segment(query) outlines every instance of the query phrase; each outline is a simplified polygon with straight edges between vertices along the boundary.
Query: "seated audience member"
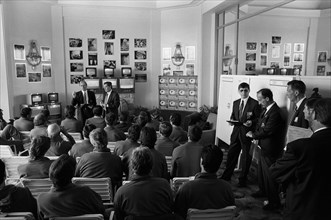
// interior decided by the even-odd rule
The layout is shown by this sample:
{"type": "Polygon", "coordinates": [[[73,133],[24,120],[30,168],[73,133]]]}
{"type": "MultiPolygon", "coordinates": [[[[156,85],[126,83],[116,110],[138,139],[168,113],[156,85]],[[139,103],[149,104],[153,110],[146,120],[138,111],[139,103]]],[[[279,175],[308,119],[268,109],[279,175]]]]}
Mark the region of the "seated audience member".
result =
{"type": "Polygon", "coordinates": [[[3,111],[4,110],[0,109],[0,130],[2,130],[6,127],[7,123],[5,119],[3,117],[3,111]]]}
{"type": "MultiPolygon", "coordinates": [[[[10,212],[30,212],[34,214],[35,219],[38,219],[37,208],[37,203],[33,196],[28,188],[24,188],[12,185],[7,185],[5,184],[6,174],[5,166],[4,162],[0,159],[0,213],[5,212],[3,213],[10,212]]],[[[7,219],[5,218],[1,218],[0,216],[0,219],[7,219]]]]}
{"type": "MultiPolygon", "coordinates": [[[[105,215],[105,209],[102,202],[100,195],[95,192],[87,186],[79,186],[72,183],[72,179],[74,175],[76,162],[75,159],[67,155],[61,155],[58,159],[53,162],[50,168],[49,177],[53,183],[53,186],[49,192],[39,194],[38,201],[39,209],[41,216],[45,219],[56,217],[62,217],[75,216],[87,214],[101,214],[105,215]]],[[[107,219],[106,215],[104,219],[107,219]]]]}
{"type": "Polygon", "coordinates": [[[119,123],[116,125],[114,126],[118,129],[124,132],[128,132],[129,127],[130,129],[131,123],[128,122],[128,112],[121,112],[119,116],[119,123]]]}
{"type": "Polygon", "coordinates": [[[153,119],[150,112],[148,111],[146,111],[147,115],[147,124],[146,122],[145,126],[148,127],[154,128],[155,131],[158,131],[159,129],[160,122],[156,119],[153,119]]]}
{"type": "Polygon", "coordinates": [[[48,158],[44,156],[47,151],[50,147],[50,138],[43,136],[37,136],[37,137],[33,139],[31,143],[30,154],[30,159],[28,163],[27,164],[23,164],[18,166],[18,172],[20,176],[20,178],[36,179],[47,178],[49,177],[49,168],[53,161],[52,161],[48,158]]]}
{"type": "Polygon", "coordinates": [[[132,153],[132,157],[130,162],[133,172],[133,176],[132,181],[119,188],[119,189],[115,195],[114,204],[116,220],[133,219],[156,220],[169,220],[174,219],[172,214],[173,200],[172,192],[170,188],[169,182],[161,178],[153,177],[150,175],[153,165],[153,156],[149,149],[145,147],[137,147],[132,153]]]}
{"type": "Polygon", "coordinates": [[[168,156],[172,156],[172,153],[175,147],[176,148],[180,144],[170,139],[169,137],[172,132],[172,127],[170,123],[165,121],[160,124],[159,130],[161,135],[157,140],[155,145],[155,149],[163,154],[163,155],[168,156]]]}
{"type": "Polygon", "coordinates": [[[57,124],[53,124],[49,125],[47,129],[48,136],[51,140],[50,148],[48,150],[45,155],[48,156],[59,156],[63,154],[67,154],[75,143],[75,141],[71,135],[67,133],[64,129],[57,124]],[[67,141],[63,140],[63,139],[60,134],[61,133],[69,140],[67,141]]]}
{"type": "Polygon", "coordinates": [[[108,142],[107,139],[107,134],[103,129],[97,128],[90,132],[89,138],[94,148],[93,152],[87,153],[82,156],[79,161],[76,168],[75,176],[82,177],[97,178],[101,178],[108,177],[111,179],[112,185],[115,190],[122,184],[122,177],[123,173],[121,161],[120,157],[113,155],[107,147],[108,142]]]}
{"type": "Polygon", "coordinates": [[[61,126],[68,132],[82,132],[83,126],[82,122],[76,119],[75,116],[75,111],[76,111],[75,107],[71,105],[67,105],[65,108],[65,119],[61,121],[61,126]]]}
{"type": "Polygon", "coordinates": [[[50,115],[50,111],[47,109],[43,109],[43,111],[42,109],[40,113],[44,115],[46,120],[45,124],[46,124],[47,127],[48,125],[53,124],[49,121],[50,115]]]}
{"type": "Polygon", "coordinates": [[[303,112],[304,112],[304,116],[305,120],[309,121],[308,122],[312,120],[312,114],[314,107],[313,109],[315,102],[319,100],[319,98],[310,98],[306,100],[305,106],[303,112]]]}
{"type": "Polygon", "coordinates": [[[107,125],[104,129],[107,134],[108,140],[108,142],[114,142],[127,139],[126,138],[126,136],[123,131],[120,130],[115,127],[116,120],[116,116],[114,113],[110,112],[111,113],[106,114],[105,120],[107,125]]]}
{"type": "Polygon", "coordinates": [[[135,148],[141,145],[138,142],[140,134],[141,129],[139,125],[135,124],[131,126],[128,131],[128,137],[123,141],[117,141],[115,145],[114,152],[115,155],[119,156],[123,156],[125,152],[126,152],[131,148],[135,148]]]}
{"type": "Polygon", "coordinates": [[[204,122],[201,114],[197,112],[191,114],[187,117],[189,117],[188,128],[188,129],[193,126],[199,126],[203,131],[204,125],[205,127],[205,122],[204,122]]]}
{"type": "Polygon", "coordinates": [[[141,110],[137,118],[136,123],[142,128],[147,124],[149,116],[148,118],[148,112],[144,110],[142,112],[141,110]]]}
{"type": "MultiPolygon", "coordinates": [[[[306,108],[304,111],[309,123],[309,127],[312,129],[313,133],[311,137],[296,140],[287,144],[286,152],[269,168],[271,175],[277,182],[281,183],[283,188],[286,188],[286,197],[284,215],[284,219],[299,220],[324,219],[331,219],[330,207],[331,188],[328,174],[330,170],[329,158],[331,154],[330,142],[331,132],[331,98],[326,99],[320,99],[315,102],[312,108],[306,108]]],[[[306,102],[309,106],[309,101],[306,102]]]]}
{"type": "Polygon", "coordinates": [[[195,179],[186,183],[181,187],[180,187],[175,199],[175,213],[186,219],[187,210],[190,208],[201,209],[218,209],[223,208],[227,206],[235,205],[234,195],[232,191],[231,187],[229,183],[223,180],[217,178],[216,174],[221,164],[223,158],[223,154],[222,150],[218,147],[214,145],[209,145],[204,147],[202,151],[201,158],[202,172],[195,175],[195,179]]]}
{"type": "Polygon", "coordinates": [[[94,116],[86,120],[85,124],[87,125],[89,124],[93,124],[98,128],[104,129],[106,127],[106,123],[104,118],[102,116],[103,110],[101,106],[99,105],[95,105],[97,106],[93,107],[93,114],[94,116]]]}
{"type": "Polygon", "coordinates": [[[22,134],[12,125],[11,124],[7,124],[0,134],[0,145],[10,145],[12,149],[12,151],[18,153],[24,151],[23,142],[22,140],[23,138],[22,134]]]}
{"type": "Polygon", "coordinates": [[[37,136],[47,136],[47,129],[46,122],[46,118],[44,114],[43,114],[40,113],[35,116],[33,121],[34,125],[34,127],[30,132],[30,138],[31,140],[37,136]]]}
{"type": "Polygon", "coordinates": [[[200,171],[200,162],[201,154],[203,146],[198,143],[202,135],[202,129],[198,126],[190,126],[188,133],[188,142],[175,148],[172,155],[172,164],[171,177],[186,177],[193,176],[200,171]]]}
{"type": "Polygon", "coordinates": [[[174,141],[178,142],[178,143],[182,144],[186,143],[188,139],[187,134],[187,132],[181,127],[180,126],[181,122],[181,118],[180,114],[176,113],[173,113],[170,117],[170,122],[173,128],[172,131],[171,135],[168,137],[174,141]]]}
{"type": "Polygon", "coordinates": [[[89,136],[89,135],[92,130],[96,129],[96,126],[92,124],[90,124],[84,126],[83,131],[84,140],[83,141],[79,143],[75,143],[72,147],[69,153],[69,154],[75,158],[80,157],[86,153],[92,152],[94,148],[90,141],[89,136]]]}
{"type": "Polygon", "coordinates": [[[31,131],[33,129],[34,125],[34,124],[31,120],[31,112],[32,112],[31,108],[27,107],[21,109],[21,117],[19,119],[15,120],[13,124],[15,128],[19,131],[31,131]]]}

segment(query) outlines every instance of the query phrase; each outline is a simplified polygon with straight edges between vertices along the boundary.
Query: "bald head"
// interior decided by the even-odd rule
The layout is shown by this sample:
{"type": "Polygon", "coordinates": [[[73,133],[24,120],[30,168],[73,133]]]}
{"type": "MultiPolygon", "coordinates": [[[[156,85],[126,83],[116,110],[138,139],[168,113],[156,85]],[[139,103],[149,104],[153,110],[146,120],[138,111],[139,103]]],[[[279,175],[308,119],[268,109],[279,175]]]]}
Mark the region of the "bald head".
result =
{"type": "Polygon", "coordinates": [[[34,121],[33,121],[35,126],[40,126],[45,124],[46,122],[46,118],[44,114],[38,113],[40,114],[38,114],[34,117],[34,121]]]}
{"type": "Polygon", "coordinates": [[[59,135],[61,130],[59,125],[55,123],[51,124],[47,127],[47,129],[48,137],[51,138],[53,138],[59,135]]]}

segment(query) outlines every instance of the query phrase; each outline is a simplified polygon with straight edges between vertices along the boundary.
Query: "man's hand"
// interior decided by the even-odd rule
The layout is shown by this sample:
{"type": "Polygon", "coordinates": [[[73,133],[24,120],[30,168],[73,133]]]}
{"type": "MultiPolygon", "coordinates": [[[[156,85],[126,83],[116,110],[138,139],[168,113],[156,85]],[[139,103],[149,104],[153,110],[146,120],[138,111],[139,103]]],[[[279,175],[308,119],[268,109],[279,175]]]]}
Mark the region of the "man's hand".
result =
{"type": "Polygon", "coordinates": [[[76,98],[76,94],[75,90],[72,94],[72,97],[75,98],[76,98]]]}
{"type": "Polygon", "coordinates": [[[252,121],[250,120],[248,120],[244,123],[242,124],[247,127],[251,127],[252,125],[252,121]]]}
{"type": "Polygon", "coordinates": [[[246,133],[246,136],[250,138],[253,138],[253,134],[252,131],[250,131],[246,133]]]}

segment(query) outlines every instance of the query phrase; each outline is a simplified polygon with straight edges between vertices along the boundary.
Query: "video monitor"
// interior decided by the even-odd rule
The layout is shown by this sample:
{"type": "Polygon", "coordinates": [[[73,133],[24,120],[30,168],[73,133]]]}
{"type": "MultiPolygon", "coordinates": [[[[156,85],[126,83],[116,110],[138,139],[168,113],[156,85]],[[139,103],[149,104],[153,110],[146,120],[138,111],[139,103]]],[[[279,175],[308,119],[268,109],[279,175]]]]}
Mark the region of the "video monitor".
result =
{"type": "Polygon", "coordinates": [[[91,67],[87,67],[86,70],[86,77],[96,77],[97,75],[97,68],[91,67]]]}
{"type": "Polygon", "coordinates": [[[122,77],[131,77],[132,75],[132,68],[130,67],[122,67],[121,72],[122,77]]]}
{"type": "Polygon", "coordinates": [[[117,89],[118,87],[117,78],[109,78],[105,79],[102,79],[102,87],[106,81],[107,83],[107,81],[112,83],[112,87],[113,89],[117,89]]]}
{"type": "Polygon", "coordinates": [[[31,110],[31,116],[32,118],[36,116],[37,114],[41,113],[41,111],[45,109],[45,106],[43,105],[39,105],[41,106],[30,106],[31,110]]]}
{"type": "Polygon", "coordinates": [[[135,83],[134,78],[121,78],[120,77],[119,82],[120,89],[134,89],[135,87],[135,83]]]}
{"type": "Polygon", "coordinates": [[[51,103],[58,103],[59,102],[59,98],[58,93],[54,92],[50,92],[52,93],[48,93],[48,102],[51,103]]]}
{"type": "Polygon", "coordinates": [[[30,95],[31,105],[41,105],[43,103],[42,100],[42,94],[36,93],[30,95]]]}
{"type": "Polygon", "coordinates": [[[87,89],[97,90],[100,89],[100,80],[98,79],[84,79],[87,85],[87,89]]]}
{"type": "Polygon", "coordinates": [[[107,77],[114,77],[115,73],[115,69],[114,68],[110,68],[106,67],[104,69],[104,76],[107,77]]]}
{"type": "Polygon", "coordinates": [[[50,116],[59,115],[61,115],[61,104],[58,104],[52,103],[48,105],[47,106],[48,111],[49,109],[50,115],[50,116]]]}

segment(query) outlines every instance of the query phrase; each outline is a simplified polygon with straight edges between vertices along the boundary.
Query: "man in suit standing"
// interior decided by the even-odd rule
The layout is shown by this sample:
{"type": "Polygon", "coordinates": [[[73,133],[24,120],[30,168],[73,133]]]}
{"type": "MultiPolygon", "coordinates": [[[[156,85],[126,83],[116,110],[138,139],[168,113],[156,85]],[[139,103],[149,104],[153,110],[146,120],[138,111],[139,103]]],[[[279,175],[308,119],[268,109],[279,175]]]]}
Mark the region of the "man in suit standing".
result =
{"type": "Polygon", "coordinates": [[[298,127],[307,128],[308,128],[308,121],[305,119],[304,114],[304,109],[306,101],[307,100],[305,95],[306,87],[306,86],[303,81],[297,80],[292,80],[287,83],[287,96],[289,100],[293,103],[294,107],[294,111],[289,116],[289,125],[298,127]]]}
{"type": "Polygon", "coordinates": [[[118,93],[112,89],[112,83],[108,81],[106,81],[103,86],[105,92],[104,95],[103,100],[104,100],[101,104],[103,107],[105,111],[105,115],[111,112],[113,112],[115,115],[117,120],[118,116],[118,108],[120,105],[120,98],[118,93]]]}
{"type": "Polygon", "coordinates": [[[242,166],[242,170],[239,177],[239,181],[238,186],[242,187],[246,186],[247,175],[248,175],[250,165],[252,160],[252,156],[250,154],[251,138],[246,137],[246,133],[254,130],[257,120],[260,114],[260,107],[257,101],[249,96],[250,88],[248,83],[242,82],[238,87],[238,91],[241,98],[233,102],[233,110],[230,118],[232,122],[233,121],[238,121],[238,123],[233,123],[229,122],[230,126],[234,126],[233,131],[231,136],[231,140],[226,167],[226,168],[222,176],[223,180],[230,181],[232,176],[239,157],[240,151],[242,151],[241,162],[242,166]]]}
{"type": "Polygon", "coordinates": [[[331,98],[327,99],[321,99],[316,101],[312,109],[308,108],[304,111],[309,111],[310,117],[308,117],[310,127],[314,133],[310,138],[299,139],[288,144],[287,149],[283,156],[270,167],[271,176],[283,185],[286,189],[286,197],[284,219],[298,220],[323,219],[331,219],[330,205],[331,190],[329,178],[330,166],[329,160],[331,153],[330,142],[331,138],[331,98]]]}
{"type": "Polygon", "coordinates": [[[92,110],[93,108],[96,104],[96,98],[94,92],[92,91],[87,90],[87,83],[83,80],[81,80],[79,84],[82,89],[82,90],[77,92],[73,92],[72,97],[73,95],[72,104],[72,105],[76,107],[78,111],[81,115],[81,117],[80,117],[84,125],[85,123],[85,122],[88,118],[93,117],[93,112],[92,110]]]}
{"type": "Polygon", "coordinates": [[[263,209],[268,210],[274,210],[280,208],[280,199],[278,193],[278,187],[275,181],[271,177],[269,167],[281,156],[284,142],[283,129],[284,124],[280,113],[280,109],[273,99],[273,92],[269,89],[265,88],[257,91],[257,98],[260,104],[264,110],[261,114],[256,127],[255,131],[249,131],[246,136],[255,140],[258,144],[261,149],[261,151],[258,163],[258,180],[259,190],[251,195],[254,197],[261,197],[268,196],[268,204],[264,205],[263,209]]]}

